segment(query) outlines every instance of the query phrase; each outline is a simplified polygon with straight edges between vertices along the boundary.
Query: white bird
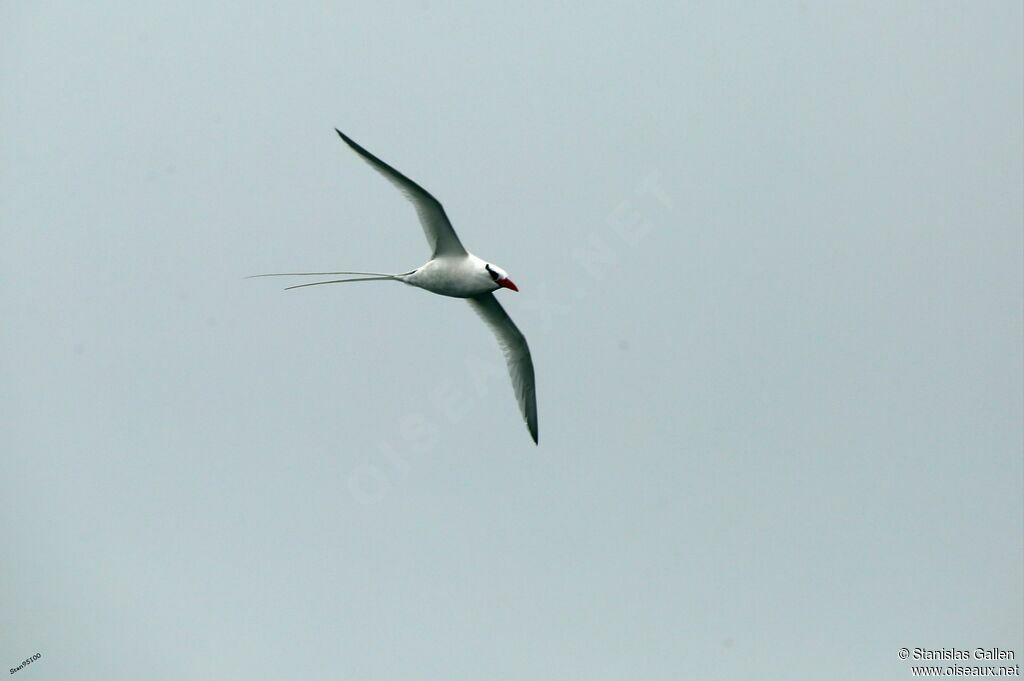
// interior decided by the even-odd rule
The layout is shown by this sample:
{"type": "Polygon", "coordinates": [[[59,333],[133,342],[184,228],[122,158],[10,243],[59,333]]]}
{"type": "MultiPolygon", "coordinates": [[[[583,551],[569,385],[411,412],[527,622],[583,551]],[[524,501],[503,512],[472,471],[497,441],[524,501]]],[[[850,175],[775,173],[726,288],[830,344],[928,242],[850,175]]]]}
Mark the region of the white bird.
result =
{"type": "Polygon", "coordinates": [[[441,295],[466,299],[494,333],[503,352],[520,409],[533,440],[538,443],[538,424],[534,369],[527,341],[492,293],[501,288],[519,291],[503,269],[468,252],[458,238],[440,202],[416,183],[369,152],[339,130],[335,129],[342,140],[405,195],[414,205],[428,242],[433,250],[431,259],[419,268],[400,274],[361,272],[276,273],[254,276],[304,276],[359,275],[355,278],[336,279],[292,286],[285,290],[318,285],[361,281],[390,280],[397,281],[441,295]]]}

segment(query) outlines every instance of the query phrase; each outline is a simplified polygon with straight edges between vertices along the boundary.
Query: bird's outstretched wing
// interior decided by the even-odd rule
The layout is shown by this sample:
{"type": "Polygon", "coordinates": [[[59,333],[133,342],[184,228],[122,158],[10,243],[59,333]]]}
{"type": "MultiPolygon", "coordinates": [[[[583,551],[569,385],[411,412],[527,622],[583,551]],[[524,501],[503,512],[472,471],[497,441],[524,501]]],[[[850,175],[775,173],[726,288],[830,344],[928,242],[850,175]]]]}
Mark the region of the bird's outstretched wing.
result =
{"type": "Polygon", "coordinates": [[[403,193],[414,205],[428,242],[433,250],[433,257],[454,255],[463,256],[467,253],[455,232],[440,202],[420,186],[386,163],[369,152],[339,130],[335,129],[339,136],[368,163],[403,193]]]}
{"type": "Polygon", "coordinates": [[[515,393],[526,424],[535,443],[538,443],[538,421],[536,401],[535,376],[531,355],[526,339],[505,311],[493,294],[488,293],[481,296],[469,298],[469,303],[487,324],[495,335],[505,357],[515,393]]]}

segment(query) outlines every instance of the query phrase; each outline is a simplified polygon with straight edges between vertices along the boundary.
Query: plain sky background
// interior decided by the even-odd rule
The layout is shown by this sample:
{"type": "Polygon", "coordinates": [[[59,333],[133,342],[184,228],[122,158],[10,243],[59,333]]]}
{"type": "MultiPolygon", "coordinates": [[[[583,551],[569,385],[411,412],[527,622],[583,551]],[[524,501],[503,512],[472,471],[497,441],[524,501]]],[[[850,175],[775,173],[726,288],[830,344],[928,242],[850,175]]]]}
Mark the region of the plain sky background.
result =
{"type": "Polygon", "coordinates": [[[427,2],[344,4],[2,2],[0,10],[0,669],[41,653],[16,679],[907,679],[899,647],[1002,647],[1024,657],[1022,413],[1022,3],[1012,2],[585,4],[466,7],[427,2]],[[529,339],[538,375],[541,446],[529,441],[492,335],[464,303],[387,282],[282,292],[283,280],[242,278],[260,272],[333,269],[408,271],[430,253],[409,204],[335,137],[336,125],[439,197],[468,248],[506,268],[522,290],[500,298],[529,339]]]}

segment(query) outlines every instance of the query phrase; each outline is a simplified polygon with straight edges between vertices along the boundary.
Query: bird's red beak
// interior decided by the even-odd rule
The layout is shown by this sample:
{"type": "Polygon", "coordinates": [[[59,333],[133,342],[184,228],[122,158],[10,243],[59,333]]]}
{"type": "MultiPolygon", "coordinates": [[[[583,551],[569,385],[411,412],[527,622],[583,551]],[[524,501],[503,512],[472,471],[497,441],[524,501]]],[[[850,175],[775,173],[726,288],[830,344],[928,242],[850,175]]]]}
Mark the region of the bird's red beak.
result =
{"type": "Polygon", "coordinates": [[[504,278],[497,281],[500,286],[518,292],[519,290],[515,284],[508,278],[504,278]]]}

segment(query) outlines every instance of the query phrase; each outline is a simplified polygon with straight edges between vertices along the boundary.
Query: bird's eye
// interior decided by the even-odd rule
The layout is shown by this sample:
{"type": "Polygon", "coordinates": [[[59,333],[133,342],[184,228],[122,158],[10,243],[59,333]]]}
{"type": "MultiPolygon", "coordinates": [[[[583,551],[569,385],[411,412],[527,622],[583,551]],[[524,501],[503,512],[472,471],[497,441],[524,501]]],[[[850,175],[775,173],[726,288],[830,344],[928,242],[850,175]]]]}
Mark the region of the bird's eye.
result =
{"type": "Polygon", "coordinates": [[[499,277],[499,276],[495,271],[491,269],[489,264],[488,264],[484,266],[488,272],[493,280],[497,281],[499,277]]]}

